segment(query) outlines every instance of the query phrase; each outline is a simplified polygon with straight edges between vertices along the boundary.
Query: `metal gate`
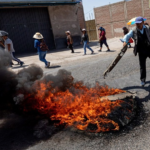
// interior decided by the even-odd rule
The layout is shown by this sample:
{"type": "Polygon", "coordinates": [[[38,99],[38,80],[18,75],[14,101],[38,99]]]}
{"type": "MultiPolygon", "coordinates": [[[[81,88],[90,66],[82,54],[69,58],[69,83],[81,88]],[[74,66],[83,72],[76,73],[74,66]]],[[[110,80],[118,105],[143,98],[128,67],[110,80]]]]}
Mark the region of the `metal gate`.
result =
{"type": "Polygon", "coordinates": [[[49,16],[47,8],[14,8],[12,9],[0,9],[0,30],[4,30],[8,32],[9,34],[10,39],[13,41],[15,50],[18,53],[26,53],[35,52],[34,46],[34,42],[33,35],[37,32],[38,32],[42,33],[47,44],[49,48],[50,49],[54,49],[55,47],[53,35],[51,25],[49,16]]]}

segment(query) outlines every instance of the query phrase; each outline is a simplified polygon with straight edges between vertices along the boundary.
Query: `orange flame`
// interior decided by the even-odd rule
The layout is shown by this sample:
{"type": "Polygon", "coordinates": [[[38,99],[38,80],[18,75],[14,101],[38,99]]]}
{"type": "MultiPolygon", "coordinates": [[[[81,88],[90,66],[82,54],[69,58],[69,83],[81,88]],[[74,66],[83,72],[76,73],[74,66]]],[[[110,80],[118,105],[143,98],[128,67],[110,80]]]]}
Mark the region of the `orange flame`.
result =
{"type": "Polygon", "coordinates": [[[74,126],[80,130],[85,130],[91,132],[99,132],[103,131],[103,132],[112,130],[107,125],[109,125],[110,124],[114,126],[113,130],[119,130],[119,125],[112,120],[110,120],[107,116],[117,107],[123,102],[121,100],[113,101],[113,102],[109,100],[102,100],[101,97],[111,95],[113,95],[125,92],[121,90],[108,88],[107,86],[103,87],[98,84],[93,88],[88,88],[85,86],[80,82],[74,83],[71,87],[64,91],[59,90],[55,88],[55,89],[51,86],[51,82],[48,83],[38,83],[33,87],[37,90],[36,91],[33,96],[30,94],[26,95],[25,110],[26,111],[33,110],[37,110],[39,113],[47,115],[51,120],[60,120],[59,124],[65,124],[68,126],[74,126]],[[88,128],[91,125],[96,125],[96,128],[92,130],[88,128]],[[104,129],[104,125],[106,125],[105,128],[104,129]],[[49,91],[45,90],[49,89],[49,91]]]}

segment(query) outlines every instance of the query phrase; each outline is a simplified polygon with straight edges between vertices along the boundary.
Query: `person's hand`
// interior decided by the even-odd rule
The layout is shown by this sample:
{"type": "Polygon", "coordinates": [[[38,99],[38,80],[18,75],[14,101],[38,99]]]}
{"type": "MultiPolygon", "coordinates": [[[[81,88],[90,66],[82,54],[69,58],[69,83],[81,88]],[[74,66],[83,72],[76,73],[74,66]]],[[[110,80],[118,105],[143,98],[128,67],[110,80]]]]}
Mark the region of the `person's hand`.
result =
{"type": "Polygon", "coordinates": [[[123,44],[123,46],[124,48],[127,44],[125,41],[123,44]]]}

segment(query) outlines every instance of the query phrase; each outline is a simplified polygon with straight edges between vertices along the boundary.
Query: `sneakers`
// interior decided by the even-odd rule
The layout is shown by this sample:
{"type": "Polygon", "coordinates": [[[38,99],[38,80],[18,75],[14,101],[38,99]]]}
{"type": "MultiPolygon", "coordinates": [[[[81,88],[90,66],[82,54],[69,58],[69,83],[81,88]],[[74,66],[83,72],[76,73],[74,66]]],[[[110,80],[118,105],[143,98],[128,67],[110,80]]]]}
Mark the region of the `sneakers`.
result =
{"type": "Polygon", "coordinates": [[[141,81],[141,86],[144,87],[146,83],[143,81],[141,81]]]}
{"type": "Polygon", "coordinates": [[[97,50],[100,52],[102,52],[102,50],[97,50]]]}
{"type": "Polygon", "coordinates": [[[110,52],[110,49],[109,49],[105,52],[110,52]]]}
{"type": "Polygon", "coordinates": [[[22,66],[24,63],[25,62],[20,62],[20,66],[22,66]]]}

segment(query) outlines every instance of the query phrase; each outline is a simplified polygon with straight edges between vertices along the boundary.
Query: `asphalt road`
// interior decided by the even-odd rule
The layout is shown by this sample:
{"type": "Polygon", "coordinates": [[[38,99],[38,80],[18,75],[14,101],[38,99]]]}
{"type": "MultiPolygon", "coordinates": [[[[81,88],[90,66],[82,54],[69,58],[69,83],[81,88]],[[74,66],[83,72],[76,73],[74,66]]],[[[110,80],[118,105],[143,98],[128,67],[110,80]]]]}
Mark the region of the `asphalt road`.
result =
{"type": "Polygon", "coordinates": [[[150,148],[150,84],[150,59],[147,60],[147,83],[144,89],[140,85],[140,77],[139,68],[138,57],[134,57],[132,49],[129,49],[125,55],[117,65],[114,70],[110,73],[106,79],[103,79],[103,73],[118,53],[113,52],[107,53],[101,56],[96,54],[92,57],[86,58],[79,60],[61,63],[61,68],[44,69],[45,74],[56,74],[59,69],[65,69],[72,72],[73,77],[77,80],[82,80],[85,84],[87,83],[94,86],[97,81],[102,85],[107,85],[114,88],[119,88],[136,92],[139,98],[138,103],[138,112],[136,118],[129,125],[122,129],[118,132],[112,133],[107,133],[98,137],[93,137],[73,132],[68,130],[64,130],[58,131],[54,134],[47,136],[49,137],[37,138],[34,134],[35,131],[34,128],[39,120],[33,121],[33,120],[14,113],[8,113],[0,116],[0,150],[149,150],[150,148]]]}

